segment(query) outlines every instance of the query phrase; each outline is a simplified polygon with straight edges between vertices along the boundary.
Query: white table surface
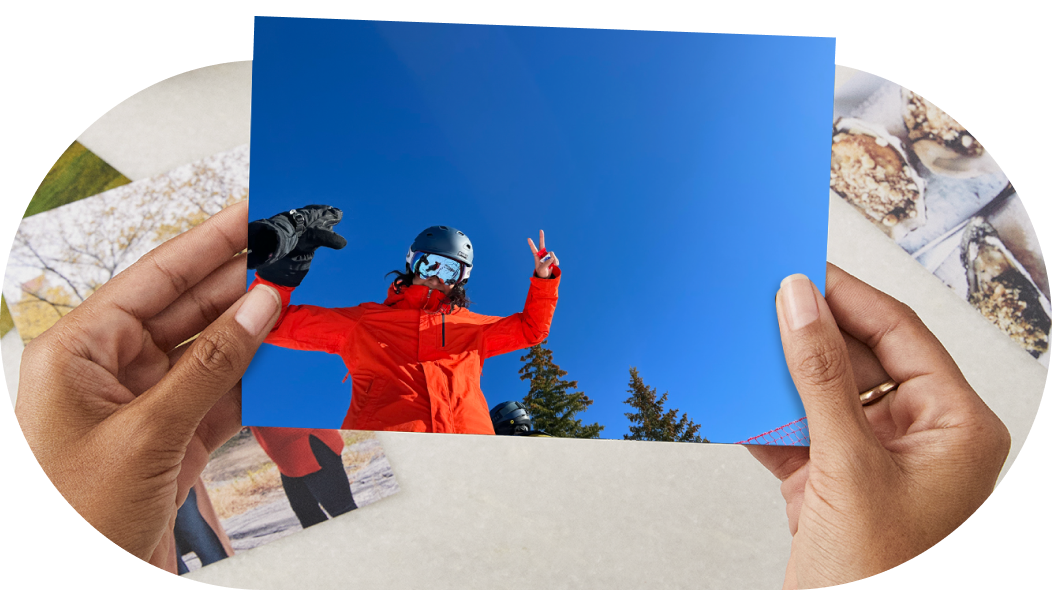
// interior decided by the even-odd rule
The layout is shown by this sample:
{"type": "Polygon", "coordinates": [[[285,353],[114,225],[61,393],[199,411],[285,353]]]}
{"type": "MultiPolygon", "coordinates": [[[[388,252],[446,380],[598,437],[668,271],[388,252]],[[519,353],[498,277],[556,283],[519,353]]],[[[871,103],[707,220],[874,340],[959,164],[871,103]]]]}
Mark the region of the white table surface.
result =
{"type": "MultiPolygon", "coordinates": [[[[790,544],[778,482],[753,460],[746,450],[738,446],[536,439],[379,433],[402,489],[400,493],[373,506],[194,572],[192,579],[228,586],[249,588],[426,587],[434,588],[577,587],[585,580],[596,587],[779,588],[790,544]]],[[[1033,423],[1047,371],[841,200],[835,197],[830,204],[829,261],[911,305],[950,351],[974,387],[1011,430],[1014,441],[1009,466],[1033,423]]],[[[250,63],[238,62],[182,74],[142,91],[109,112],[79,138],[82,143],[131,179],[143,178],[249,141],[250,63]]],[[[4,341],[5,359],[11,345],[4,341]]]]}

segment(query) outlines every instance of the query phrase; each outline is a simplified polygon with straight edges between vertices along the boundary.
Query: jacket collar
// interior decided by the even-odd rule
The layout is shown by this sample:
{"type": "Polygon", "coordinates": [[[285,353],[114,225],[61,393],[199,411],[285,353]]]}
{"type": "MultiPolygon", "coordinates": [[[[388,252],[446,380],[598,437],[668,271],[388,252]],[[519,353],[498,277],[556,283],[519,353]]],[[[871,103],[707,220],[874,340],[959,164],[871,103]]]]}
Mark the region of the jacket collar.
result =
{"type": "Polygon", "coordinates": [[[383,304],[397,309],[415,309],[432,312],[441,310],[449,313],[449,306],[445,295],[439,291],[431,289],[423,285],[414,285],[402,287],[400,294],[396,291],[394,283],[388,288],[388,295],[383,304]]]}

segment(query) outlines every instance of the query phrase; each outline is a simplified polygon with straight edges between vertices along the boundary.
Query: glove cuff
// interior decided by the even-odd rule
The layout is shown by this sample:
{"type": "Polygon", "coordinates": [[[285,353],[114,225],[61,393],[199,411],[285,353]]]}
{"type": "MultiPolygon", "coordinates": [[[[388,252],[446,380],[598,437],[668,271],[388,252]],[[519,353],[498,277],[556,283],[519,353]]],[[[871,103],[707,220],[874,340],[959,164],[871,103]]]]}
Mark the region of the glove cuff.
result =
{"type": "Polygon", "coordinates": [[[253,269],[266,267],[285,257],[295,249],[298,243],[298,235],[302,232],[287,213],[283,213],[268,219],[254,221],[249,223],[248,240],[248,268],[253,269]]]}
{"type": "Polygon", "coordinates": [[[284,257],[256,271],[256,276],[279,286],[292,287],[298,287],[309,270],[315,252],[311,251],[302,253],[295,253],[284,257]]]}

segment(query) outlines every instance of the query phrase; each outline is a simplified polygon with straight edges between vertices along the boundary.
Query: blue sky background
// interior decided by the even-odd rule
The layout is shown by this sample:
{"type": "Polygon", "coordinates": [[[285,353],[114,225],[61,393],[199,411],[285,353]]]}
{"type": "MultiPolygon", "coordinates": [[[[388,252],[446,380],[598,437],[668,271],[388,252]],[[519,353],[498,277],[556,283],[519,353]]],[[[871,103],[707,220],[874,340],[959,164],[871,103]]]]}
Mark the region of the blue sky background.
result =
{"type": "MultiPolygon", "coordinates": [[[[796,420],[804,414],[783,362],[773,300],[782,277],[800,271],[824,286],[834,57],[834,39],[817,38],[273,18],[256,18],[253,76],[250,210],[253,219],[312,203],[331,204],[345,211],[337,230],[350,242],[342,251],[321,250],[292,302],[337,307],[384,300],[388,271],[404,268],[404,255],[415,234],[427,226],[447,223],[466,232],[475,246],[475,264],[468,290],[475,312],[504,316],[522,310],[533,265],[526,239],[543,229],[565,272],[549,342],[555,360],[595,403],[581,418],[604,425],[603,438],[620,438],[628,432],[625,401],[630,367],[637,366],[645,382],[670,395],[667,407],[685,410],[712,442],[736,442],[796,420]]],[[[351,385],[339,356],[264,346],[244,378],[244,424],[339,428],[349,403],[351,385]]],[[[519,379],[520,352],[487,360],[481,385],[490,405],[522,398],[529,385],[519,379]]]]}

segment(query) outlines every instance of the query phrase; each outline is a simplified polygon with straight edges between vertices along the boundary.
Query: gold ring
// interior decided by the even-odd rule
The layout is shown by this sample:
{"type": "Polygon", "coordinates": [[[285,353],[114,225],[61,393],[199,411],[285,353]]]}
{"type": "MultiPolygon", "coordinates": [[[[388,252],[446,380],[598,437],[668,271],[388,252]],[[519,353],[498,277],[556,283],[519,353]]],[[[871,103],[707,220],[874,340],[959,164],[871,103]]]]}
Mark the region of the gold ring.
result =
{"type": "Polygon", "coordinates": [[[896,389],[899,385],[895,381],[890,379],[882,383],[859,394],[862,405],[868,405],[878,400],[888,393],[896,389]]]}

